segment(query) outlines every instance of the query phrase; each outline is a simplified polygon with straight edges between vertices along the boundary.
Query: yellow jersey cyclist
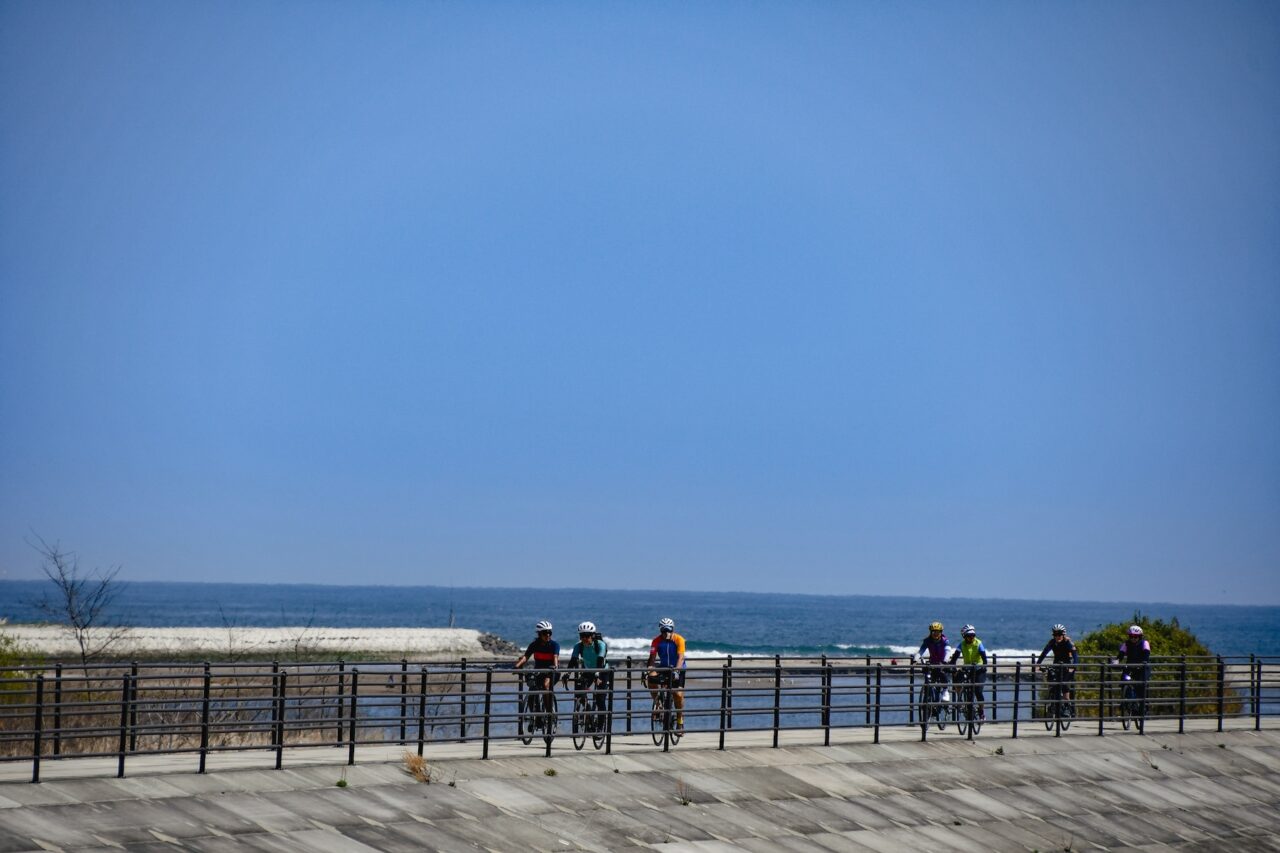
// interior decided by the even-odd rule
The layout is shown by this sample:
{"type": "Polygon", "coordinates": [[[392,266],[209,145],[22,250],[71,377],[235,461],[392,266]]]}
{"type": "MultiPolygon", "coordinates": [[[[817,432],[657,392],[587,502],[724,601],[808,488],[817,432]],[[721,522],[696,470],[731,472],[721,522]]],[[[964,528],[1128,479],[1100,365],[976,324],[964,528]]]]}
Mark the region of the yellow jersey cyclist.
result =
{"type": "MultiPolygon", "coordinates": [[[[977,638],[975,626],[967,624],[961,628],[962,641],[952,654],[949,662],[954,665],[959,659],[966,668],[964,675],[973,684],[977,702],[979,719],[985,721],[985,695],[983,686],[985,682],[987,659],[987,651],[981,640],[977,638]]],[[[960,683],[959,677],[956,683],[960,683]]]]}
{"type": "MultiPolygon", "coordinates": [[[[576,670],[574,688],[575,692],[592,691],[595,711],[603,710],[605,706],[604,690],[608,687],[609,674],[605,670],[607,666],[607,646],[593,621],[584,621],[578,625],[579,641],[574,646],[567,666],[569,670],[576,670]]],[[[566,686],[571,672],[567,672],[561,677],[566,686]]]]}
{"type": "Polygon", "coordinates": [[[675,633],[675,624],[671,618],[663,618],[658,623],[659,633],[652,641],[647,664],[647,682],[655,704],[658,698],[657,689],[663,685],[664,681],[669,680],[677,715],[676,726],[678,730],[683,730],[684,685],[686,672],[685,639],[679,634],[675,633]]]}

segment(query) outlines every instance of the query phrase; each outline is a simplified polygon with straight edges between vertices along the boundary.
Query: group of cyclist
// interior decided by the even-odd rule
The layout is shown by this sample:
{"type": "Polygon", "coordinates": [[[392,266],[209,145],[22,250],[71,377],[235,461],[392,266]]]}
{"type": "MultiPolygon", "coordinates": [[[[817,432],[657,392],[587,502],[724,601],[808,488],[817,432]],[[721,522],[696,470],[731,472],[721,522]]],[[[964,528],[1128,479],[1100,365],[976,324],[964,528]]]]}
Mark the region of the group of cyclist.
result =
{"type": "MultiPolygon", "coordinates": [[[[987,651],[972,624],[965,624],[961,630],[962,641],[958,647],[952,647],[943,631],[943,623],[936,621],[929,624],[929,633],[923,640],[914,658],[931,667],[940,667],[930,671],[929,680],[942,685],[942,701],[950,701],[950,683],[947,668],[960,662],[964,666],[963,673],[974,683],[980,719],[984,719],[985,696],[983,686],[986,677],[987,651]]],[[[1037,665],[1042,665],[1050,654],[1055,665],[1046,671],[1051,682],[1060,684],[1064,701],[1071,702],[1071,688],[1079,662],[1079,653],[1074,643],[1067,634],[1065,625],[1060,623],[1052,625],[1052,635],[1037,658],[1037,665]]],[[[1134,682],[1140,700],[1144,699],[1146,682],[1149,674],[1151,649],[1141,626],[1135,624],[1129,628],[1126,641],[1120,645],[1114,663],[1123,667],[1124,676],[1134,682]]]]}
{"type": "MultiPolygon", "coordinates": [[[[950,688],[953,682],[947,671],[960,663],[955,684],[962,677],[974,685],[980,720],[985,720],[985,684],[988,652],[972,623],[961,627],[961,643],[952,648],[940,622],[934,620],[913,659],[929,666],[928,679],[942,686],[942,702],[950,701],[950,688]]],[[[684,637],[675,632],[674,620],[664,617],[658,621],[658,634],[651,640],[645,682],[652,695],[662,688],[672,689],[678,729],[683,730],[684,689],[687,663],[684,637]]],[[[567,685],[572,674],[575,692],[593,694],[596,708],[603,708],[603,692],[608,688],[607,645],[593,621],[582,621],[578,626],[579,641],[573,646],[562,683],[567,685]]],[[[517,670],[532,662],[533,672],[529,677],[528,686],[547,695],[553,690],[559,668],[560,646],[553,638],[553,623],[543,620],[535,624],[536,637],[514,664],[517,670]]],[[[1059,685],[1064,701],[1071,702],[1071,689],[1080,655],[1062,623],[1052,625],[1052,635],[1037,658],[1040,666],[1050,654],[1054,665],[1046,671],[1050,680],[1059,685]]],[[[1123,667],[1126,678],[1133,681],[1140,700],[1144,699],[1150,664],[1151,648],[1140,625],[1131,625],[1125,642],[1120,645],[1114,663],[1123,667]]]]}
{"type": "MultiPolygon", "coordinates": [[[[655,698],[658,690],[666,688],[671,689],[676,711],[676,728],[683,731],[684,688],[686,673],[686,649],[684,637],[675,632],[675,623],[671,618],[665,617],[658,621],[658,634],[652,639],[646,665],[646,685],[655,698]]],[[[607,645],[593,621],[584,621],[578,625],[579,641],[573,646],[567,668],[573,672],[565,672],[560,679],[566,686],[572,674],[575,693],[592,695],[595,708],[600,709],[604,704],[603,692],[608,688],[607,645]]],[[[559,666],[560,646],[553,638],[553,624],[543,619],[535,625],[536,637],[513,665],[519,670],[532,661],[533,671],[528,682],[531,690],[543,691],[543,695],[549,696],[554,687],[559,666]]],[[[551,710],[549,699],[545,709],[551,710]]]]}

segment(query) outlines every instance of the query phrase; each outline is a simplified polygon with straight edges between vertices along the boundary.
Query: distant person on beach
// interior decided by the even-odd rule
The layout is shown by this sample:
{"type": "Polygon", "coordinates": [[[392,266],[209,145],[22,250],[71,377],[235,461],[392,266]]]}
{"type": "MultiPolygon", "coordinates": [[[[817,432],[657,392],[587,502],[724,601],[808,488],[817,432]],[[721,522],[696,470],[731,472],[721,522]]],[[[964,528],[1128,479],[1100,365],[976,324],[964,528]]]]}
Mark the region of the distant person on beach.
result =
{"type": "Polygon", "coordinates": [[[917,653],[920,662],[937,668],[931,670],[929,674],[931,681],[941,683],[943,689],[942,702],[950,701],[950,694],[946,672],[944,667],[952,650],[943,631],[943,623],[934,620],[929,626],[929,634],[923,640],[917,653]],[[926,662],[926,652],[928,657],[926,662]]]}
{"type": "Polygon", "coordinates": [[[549,713],[554,711],[550,698],[550,692],[553,688],[560,650],[559,644],[552,639],[553,627],[551,622],[543,620],[538,622],[535,627],[537,636],[515,663],[516,670],[521,668],[532,659],[535,672],[530,678],[530,688],[544,691],[544,709],[549,713]]]}
{"type": "Polygon", "coordinates": [[[1052,636],[1040,654],[1037,663],[1042,665],[1047,655],[1052,653],[1055,666],[1051,678],[1061,682],[1064,701],[1071,701],[1071,686],[1075,678],[1075,669],[1079,663],[1079,654],[1072,640],[1066,633],[1066,626],[1060,623],[1052,626],[1052,636]]]}
{"type": "Polygon", "coordinates": [[[648,684],[655,703],[657,699],[657,689],[661,686],[664,679],[670,679],[677,716],[676,725],[678,729],[683,729],[684,686],[686,673],[685,640],[680,634],[675,633],[675,624],[671,618],[662,618],[659,622],[659,634],[652,640],[650,652],[646,666],[650,668],[648,674],[648,684]]]}
{"type": "MultiPolygon", "coordinates": [[[[607,665],[607,646],[593,621],[584,621],[578,625],[579,641],[574,645],[567,667],[572,670],[581,670],[576,674],[574,689],[578,692],[595,689],[594,696],[595,706],[600,709],[604,704],[603,688],[607,686],[607,673],[594,670],[604,670],[607,665]]],[[[567,684],[570,673],[566,672],[562,680],[567,684]]]]}
{"type": "Polygon", "coordinates": [[[962,642],[954,651],[950,657],[949,662],[954,665],[958,659],[962,660],[972,677],[978,705],[979,719],[985,720],[985,697],[984,688],[987,660],[987,651],[981,640],[977,638],[975,626],[967,624],[962,627],[962,642]]]}

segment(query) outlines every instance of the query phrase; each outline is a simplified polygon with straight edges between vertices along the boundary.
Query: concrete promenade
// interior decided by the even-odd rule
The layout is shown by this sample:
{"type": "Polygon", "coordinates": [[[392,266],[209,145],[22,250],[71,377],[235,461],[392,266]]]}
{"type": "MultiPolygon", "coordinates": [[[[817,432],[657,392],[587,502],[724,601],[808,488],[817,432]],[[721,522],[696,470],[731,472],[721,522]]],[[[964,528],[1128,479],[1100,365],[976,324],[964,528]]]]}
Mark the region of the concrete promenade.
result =
{"type": "Polygon", "coordinates": [[[287,750],[280,772],[271,753],[212,755],[207,775],[196,775],[192,755],[130,757],[125,779],[116,779],[113,759],[80,759],[45,763],[40,784],[29,783],[30,764],[0,764],[0,851],[335,851],[481,850],[510,851],[625,850],[705,851],[1010,850],[1280,850],[1280,731],[1236,727],[1221,734],[1207,727],[1181,735],[1164,723],[1151,723],[1145,736],[1117,731],[1104,737],[1074,729],[1059,739],[1028,725],[1012,740],[1007,724],[989,727],[972,743],[947,732],[920,743],[917,728],[885,729],[879,745],[863,730],[834,732],[832,747],[821,746],[821,731],[787,731],[776,749],[768,732],[733,732],[726,751],[716,750],[717,735],[692,734],[665,755],[647,738],[615,738],[614,755],[559,748],[547,759],[539,745],[501,744],[482,762],[477,744],[428,746],[430,785],[415,780],[400,761],[404,747],[360,747],[356,767],[345,766],[345,750],[322,748],[287,750]]]}

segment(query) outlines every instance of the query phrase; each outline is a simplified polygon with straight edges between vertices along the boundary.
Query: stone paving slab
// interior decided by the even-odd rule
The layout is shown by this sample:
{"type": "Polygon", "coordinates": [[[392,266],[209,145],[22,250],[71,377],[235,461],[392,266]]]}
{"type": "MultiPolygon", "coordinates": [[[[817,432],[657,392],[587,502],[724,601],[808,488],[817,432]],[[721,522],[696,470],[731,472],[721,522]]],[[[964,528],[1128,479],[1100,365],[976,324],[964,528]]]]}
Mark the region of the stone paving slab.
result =
{"type": "Polygon", "coordinates": [[[617,754],[558,752],[549,759],[535,746],[484,762],[472,757],[427,756],[434,783],[420,784],[401,766],[402,747],[370,751],[359,765],[306,763],[278,771],[260,766],[195,775],[182,763],[157,761],[158,772],[146,774],[146,759],[132,758],[130,779],[89,778],[0,783],[0,853],[56,849],[70,852],[274,851],[459,850],[744,850],[799,851],[930,849],[934,850],[1129,849],[1280,849],[1280,732],[1248,732],[1008,738],[897,740],[891,743],[769,747],[767,736],[719,753],[714,738],[687,738],[670,754],[632,743],[617,754]]]}

